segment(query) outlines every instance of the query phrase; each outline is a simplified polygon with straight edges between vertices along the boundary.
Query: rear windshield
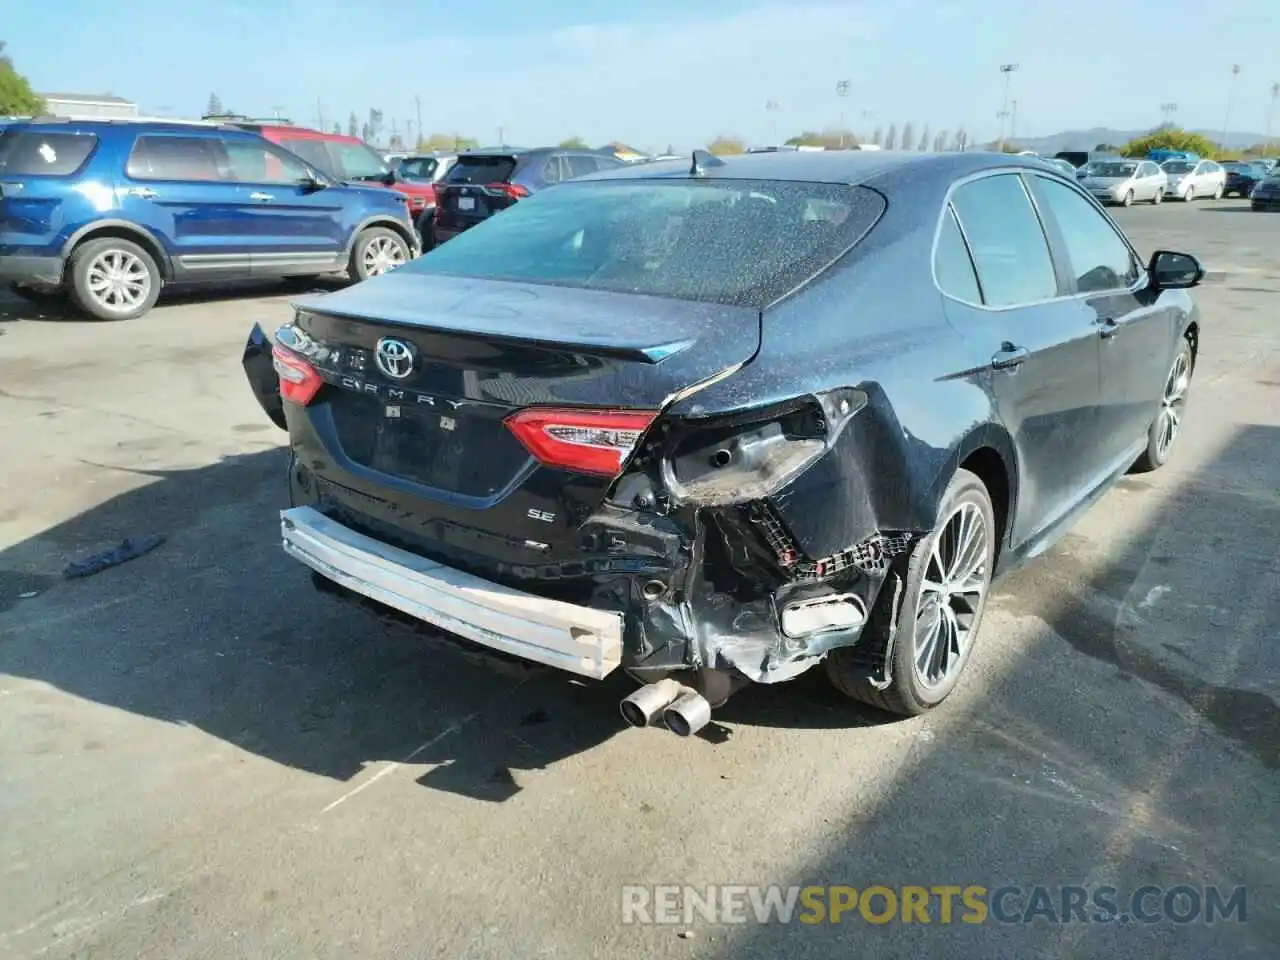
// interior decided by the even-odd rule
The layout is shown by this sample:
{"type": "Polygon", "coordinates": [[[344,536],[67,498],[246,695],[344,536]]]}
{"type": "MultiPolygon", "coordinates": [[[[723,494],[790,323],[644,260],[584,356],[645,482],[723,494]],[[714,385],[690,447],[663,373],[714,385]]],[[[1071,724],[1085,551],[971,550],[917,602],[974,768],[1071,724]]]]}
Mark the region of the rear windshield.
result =
{"type": "Polygon", "coordinates": [[[511,156],[461,156],[441,181],[447,184],[482,184],[506,182],[515,170],[517,161],[511,156]]]}
{"type": "Polygon", "coordinates": [[[99,139],[94,134],[48,133],[36,131],[11,131],[0,131],[0,175],[33,175],[68,176],[78,171],[92,152],[99,139]]]}
{"type": "Polygon", "coordinates": [[[1160,165],[1164,171],[1168,173],[1185,173],[1190,172],[1195,168],[1195,164],[1191,162],[1183,160],[1169,160],[1160,165]]]}
{"type": "Polygon", "coordinates": [[[764,308],[834,262],[873,226],[886,207],[880,195],[866,188],[813,183],[728,180],[614,181],[570,182],[522,201],[400,269],[424,274],[501,279],[764,308]]]}

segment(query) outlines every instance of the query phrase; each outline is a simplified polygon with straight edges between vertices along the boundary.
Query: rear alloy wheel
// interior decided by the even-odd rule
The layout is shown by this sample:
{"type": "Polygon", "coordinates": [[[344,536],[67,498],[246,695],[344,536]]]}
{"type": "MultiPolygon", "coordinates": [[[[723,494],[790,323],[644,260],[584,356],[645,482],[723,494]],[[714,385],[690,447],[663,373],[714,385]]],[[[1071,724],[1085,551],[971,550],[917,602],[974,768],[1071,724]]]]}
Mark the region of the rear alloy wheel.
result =
{"type": "Polygon", "coordinates": [[[106,237],[85,242],[72,253],[70,268],[72,298],[77,306],[95,318],[105,320],[128,320],[141,316],[153,307],[159,295],[162,279],[156,263],[149,253],[136,243],[116,237],[106,237]]]}
{"type": "Polygon", "coordinates": [[[1219,200],[1223,199],[1224,195],[1224,188],[1222,184],[1219,184],[1216,189],[1213,196],[1213,200],[1219,200]]]}
{"type": "Polygon", "coordinates": [[[1123,207],[1129,207],[1133,204],[1134,198],[1134,194],[1132,190],[1128,190],[1125,194],[1122,201],[1123,207]]]}
{"type": "Polygon", "coordinates": [[[387,273],[408,262],[410,255],[408,243],[397,233],[389,228],[373,227],[362,232],[357,238],[352,250],[350,270],[353,279],[361,281],[387,273]]]}
{"type": "Polygon", "coordinates": [[[1152,204],[1155,205],[1162,203],[1163,199],[1163,189],[1159,187],[1155,192],[1152,199],[1152,204]]]}
{"type": "Polygon", "coordinates": [[[1147,448],[1134,465],[1131,472],[1140,473],[1153,471],[1163,466],[1167,461],[1179,435],[1187,401],[1187,396],[1194,368],[1194,354],[1190,340],[1184,338],[1168,374],[1163,390],[1159,410],[1149,429],[1147,448]]]}
{"type": "Polygon", "coordinates": [[[1190,185],[1187,189],[1182,198],[1184,202],[1192,202],[1195,198],[1195,190],[1194,185],[1190,185]]]}
{"type": "Polygon", "coordinates": [[[883,590],[858,646],[833,650],[824,661],[833,686],[850,697],[888,711],[909,716],[920,715],[941,703],[954,689],[966,665],[979,630],[991,581],[997,533],[991,499],[979,477],[961,468],[953,478],[944,495],[936,528],[919,542],[909,558],[894,637],[890,682],[884,689],[876,689],[867,677],[867,649],[884,651],[889,638],[888,622],[893,598],[890,587],[883,590]]]}

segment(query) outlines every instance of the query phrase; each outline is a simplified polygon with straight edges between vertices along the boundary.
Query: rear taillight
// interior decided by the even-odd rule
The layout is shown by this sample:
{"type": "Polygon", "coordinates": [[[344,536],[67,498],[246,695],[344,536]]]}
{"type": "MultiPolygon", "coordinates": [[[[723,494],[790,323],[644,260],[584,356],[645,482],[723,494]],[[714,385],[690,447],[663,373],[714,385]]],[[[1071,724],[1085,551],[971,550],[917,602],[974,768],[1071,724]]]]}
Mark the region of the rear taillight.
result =
{"type": "Polygon", "coordinates": [[[312,365],[296,354],[276,344],[272,349],[273,365],[279,377],[281,398],[285,400],[303,406],[309,404],[323,384],[323,379],[312,365]]]}
{"type": "Polygon", "coordinates": [[[489,194],[504,196],[512,200],[518,200],[530,196],[529,190],[522,185],[505,182],[489,183],[484,188],[489,194]]]}
{"type": "Polygon", "coordinates": [[[505,420],[506,425],[536,459],[545,465],[573,471],[611,477],[617,477],[646,430],[657,416],[657,412],[645,411],[557,409],[531,408],[514,413],[505,420]]]}
{"type": "Polygon", "coordinates": [[[416,211],[420,211],[426,207],[426,198],[422,196],[412,196],[410,199],[410,209],[416,211]]]}

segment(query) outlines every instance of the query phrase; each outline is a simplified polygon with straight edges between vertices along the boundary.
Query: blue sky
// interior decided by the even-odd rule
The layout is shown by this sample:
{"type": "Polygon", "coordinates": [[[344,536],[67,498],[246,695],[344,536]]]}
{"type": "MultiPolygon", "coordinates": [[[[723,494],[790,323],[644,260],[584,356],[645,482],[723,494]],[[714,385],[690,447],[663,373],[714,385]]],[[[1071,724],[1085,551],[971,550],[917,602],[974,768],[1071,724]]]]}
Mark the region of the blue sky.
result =
{"type": "Polygon", "coordinates": [[[962,123],[977,140],[996,137],[1002,92],[1001,62],[1021,64],[1012,81],[1020,134],[1031,136],[1094,126],[1140,128],[1160,122],[1160,103],[1178,102],[1177,121],[1190,127],[1222,128],[1232,63],[1241,64],[1231,114],[1233,130],[1264,131],[1272,83],[1280,80],[1280,8],[1268,0],[1219,0],[1209,4],[1170,0],[1064,0],[1029,4],[1023,0],[879,0],[872,2],[709,0],[646,0],[633,6],[600,0],[477,0],[392,4],[326,0],[222,0],[197,6],[163,0],[0,0],[0,34],[16,64],[38,90],[115,93],[140,103],[145,111],[198,116],[213,91],[236,112],[267,116],[277,107],[296,121],[315,124],[318,96],[328,122],[378,106],[401,126],[416,118],[415,96],[420,97],[424,128],[495,141],[501,125],[507,143],[534,144],[579,135],[594,143],[617,138],[647,149],[690,148],[725,133],[764,143],[802,130],[837,126],[843,106],[848,127],[866,131],[893,122],[953,130],[962,123]],[[850,95],[841,101],[834,90],[838,80],[850,80],[850,95]]]}

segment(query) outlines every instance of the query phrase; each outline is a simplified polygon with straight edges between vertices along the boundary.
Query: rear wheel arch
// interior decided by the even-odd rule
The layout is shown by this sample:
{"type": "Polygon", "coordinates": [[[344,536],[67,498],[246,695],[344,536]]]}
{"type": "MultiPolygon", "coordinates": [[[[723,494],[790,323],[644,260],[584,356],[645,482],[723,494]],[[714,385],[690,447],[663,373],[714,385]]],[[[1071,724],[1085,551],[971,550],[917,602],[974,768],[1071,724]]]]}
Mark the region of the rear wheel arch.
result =
{"type": "MultiPolygon", "coordinates": [[[[987,489],[991,502],[997,527],[996,554],[997,566],[1005,549],[1009,544],[1017,497],[1017,481],[1016,458],[1012,442],[1002,428],[992,425],[986,425],[971,432],[959,444],[954,462],[956,469],[964,469],[977,476],[987,489]]],[[[949,475],[941,480],[941,489],[945,489],[950,480],[949,475]]]]}
{"type": "Polygon", "coordinates": [[[81,228],[77,231],[63,244],[63,258],[69,261],[76,249],[89,241],[112,237],[127,240],[141,246],[152,258],[160,270],[164,280],[171,280],[173,276],[172,262],[163,245],[152,233],[134,224],[124,221],[99,221],[81,228]]]}
{"type": "Polygon", "coordinates": [[[404,240],[412,251],[414,236],[407,224],[388,215],[380,215],[368,218],[360,222],[352,232],[347,242],[346,255],[349,259],[360,236],[370,228],[379,227],[389,229],[393,231],[404,240]]]}

